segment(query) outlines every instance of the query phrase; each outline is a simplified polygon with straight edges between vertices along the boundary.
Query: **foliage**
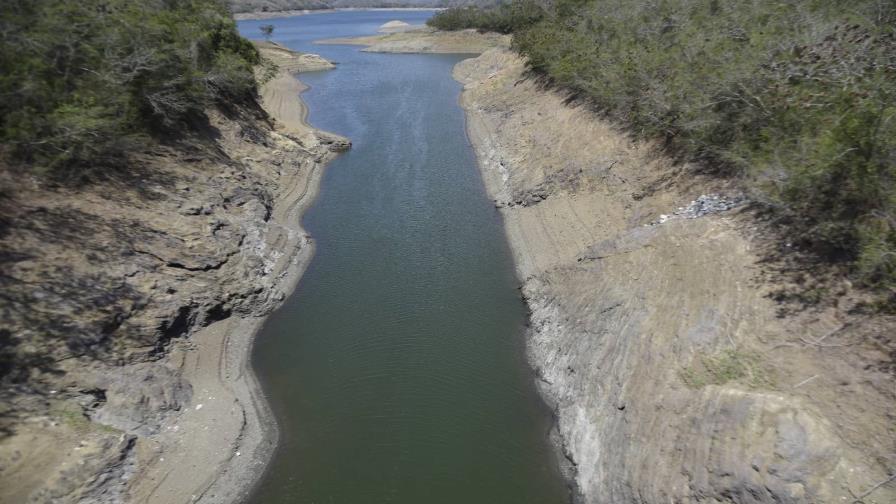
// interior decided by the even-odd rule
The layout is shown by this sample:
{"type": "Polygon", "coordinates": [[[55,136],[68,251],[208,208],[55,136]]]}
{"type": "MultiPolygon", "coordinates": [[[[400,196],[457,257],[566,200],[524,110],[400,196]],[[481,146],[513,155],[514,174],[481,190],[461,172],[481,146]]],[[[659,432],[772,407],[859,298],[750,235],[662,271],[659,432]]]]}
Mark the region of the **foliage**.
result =
{"type": "Polygon", "coordinates": [[[276,77],[280,70],[280,67],[272,60],[268,58],[262,57],[256,68],[256,81],[258,85],[264,85],[266,84],[276,77]]]}
{"type": "Polygon", "coordinates": [[[270,40],[275,28],[274,25],[270,24],[267,24],[259,26],[259,29],[262,34],[265,38],[266,40],[270,40]]]}
{"type": "Polygon", "coordinates": [[[522,29],[536,23],[544,17],[546,11],[534,0],[521,0],[510,3],[505,3],[491,9],[483,9],[475,7],[456,7],[443,10],[436,14],[427,21],[428,25],[441,30],[452,31],[475,28],[481,31],[490,31],[502,33],[511,33],[522,29]]]}
{"type": "MultiPolygon", "coordinates": [[[[555,0],[537,22],[514,25],[514,48],[527,57],[531,68],[578,97],[588,100],[607,116],[629,127],[636,136],[661,139],[679,157],[699,161],[719,174],[743,177],[756,198],[769,204],[792,225],[795,242],[809,247],[826,259],[848,263],[866,284],[876,286],[896,299],[896,4],[887,0],[860,0],[846,3],[829,0],[751,0],[743,2],[716,0],[555,0]]],[[[510,8],[489,12],[461,11],[435,16],[433,24],[447,29],[506,26],[492,18],[510,8]]]]}
{"type": "Polygon", "coordinates": [[[5,0],[0,7],[0,138],[4,146],[2,154],[45,170],[70,168],[108,161],[138,138],[186,129],[204,117],[204,109],[217,100],[239,98],[256,90],[252,67],[260,60],[252,44],[239,36],[227,8],[216,0],[149,0],[138,2],[123,0],[5,0]]]}

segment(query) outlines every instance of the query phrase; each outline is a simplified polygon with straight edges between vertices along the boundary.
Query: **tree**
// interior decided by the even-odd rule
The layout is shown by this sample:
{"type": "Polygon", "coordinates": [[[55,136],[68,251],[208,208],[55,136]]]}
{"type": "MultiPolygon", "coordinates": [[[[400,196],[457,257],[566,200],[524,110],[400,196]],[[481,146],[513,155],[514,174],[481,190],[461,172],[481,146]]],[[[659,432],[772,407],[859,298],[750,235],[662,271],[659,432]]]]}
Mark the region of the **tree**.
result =
{"type": "Polygon", "coordinates": [[[266,40],[270,41],[270,39],[272,35],[274,30],[274,26],[270,24],[265,24],[267,25],[260,25],[259,29],[265,38],[266,40]]]}

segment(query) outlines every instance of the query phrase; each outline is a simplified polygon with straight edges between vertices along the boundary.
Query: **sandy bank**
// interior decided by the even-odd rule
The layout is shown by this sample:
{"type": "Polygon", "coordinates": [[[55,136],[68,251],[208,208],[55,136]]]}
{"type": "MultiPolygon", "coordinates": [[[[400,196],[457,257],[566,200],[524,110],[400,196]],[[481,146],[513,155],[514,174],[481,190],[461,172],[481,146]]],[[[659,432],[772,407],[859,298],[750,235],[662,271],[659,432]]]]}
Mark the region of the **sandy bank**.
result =
{"type": "Polygon", "coordinates": [[[896,392],[887,335],[895,331],[893,318],[866,316],[851,311],[862,298],[846,285],[837,302],[787,314],[773,296],[784,281],[764,264],[762,228],[748,209],[710,204],[701,195],[719,194],[722,201],[736,201],[736,193],[716,180],[705,179],[663,157],[653,145],[633,142],[589,111],[525,78],[523,60],[508,51],[495,50],[457,64],[454,76],[464,84],[462,103],[487,189],[502,214],[531,316],[527,350],[544,396],[557,413],[557,440],[586,503],[747,502],[850,502],[869,491],[862,502],[896,502],[896,486],[884,483],[894,471],[896,392]]]}
{"type": "Polygon", "coordinates": [[[451,32],[439,31],[424,26],[397,32],[363,37],[326,39],[314,42],[318,44],[333,44],[366,46],[362,51],[371,52],[396,53],[441,53],[478,54],[493,48],[507,48],[510,44],[510,36],[493,33],[480,33],[475,30],[467,30],[451,32]]]}

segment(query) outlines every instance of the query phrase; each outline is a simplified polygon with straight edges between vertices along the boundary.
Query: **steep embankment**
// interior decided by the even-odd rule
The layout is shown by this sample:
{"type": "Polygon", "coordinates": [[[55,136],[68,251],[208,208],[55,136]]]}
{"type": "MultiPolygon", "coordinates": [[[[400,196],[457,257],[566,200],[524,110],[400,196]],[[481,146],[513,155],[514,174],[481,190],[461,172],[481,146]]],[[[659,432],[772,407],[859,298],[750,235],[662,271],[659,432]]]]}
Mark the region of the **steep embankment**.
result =
{"type": "MultiPolygon", "coordinates": [[[[347,140],[317,131],[291,118],[299,83],[283,70],[263,88],[264,103],[279,126],[254,102],[211,111],[204,135],[181,139],[149,151],[132,153],[129,171],[95,174],[90,182],[76,187],[51,185],[3,171],[3,215],[10,216],[4,227],[4,294],[12,310],[4,315],[4,337],[21,338],[31,335],[25,355],[16,355],[16,385],[3,391],[2,434],[0,441],[0,502],[141,502],[232,501],[245,493],[268,457],[276,432],[247,363],[252,337],[265,317],[292,289],[312,251],[312,243],[299,226],[299,215],[314,197],[322,166],[335,152],[349,147],[347,140]],[[21,363],[30,354],[35,362],[21,363]]],[[[290,54],[262,47],[263,52],[288,64],[290,54]]],[[[287,70],[302,70],[302,57],[287,70]]]]}
{"type": "Polygon", "coordinates": [[[896,388],[892,344],[887,337],[896,327],[892,318],[856,314],[858,297],[846,282],[839,287],[838,302],[788,314],[771,296],[784,286],[768,264],[761,226],[736,193],[666,159],[648,145],[635,143],[584,108],[526,78],[523,61],[508,51],[493,50],[456,66],[455,75],[465,85],[462,102],[488,190],[501,210],[531,314],[528,353],[545,397],[556,410],[559,438],[585,502],[854,502],[896,502],[896,487],[885,483],[896,470],[896,388]]]}

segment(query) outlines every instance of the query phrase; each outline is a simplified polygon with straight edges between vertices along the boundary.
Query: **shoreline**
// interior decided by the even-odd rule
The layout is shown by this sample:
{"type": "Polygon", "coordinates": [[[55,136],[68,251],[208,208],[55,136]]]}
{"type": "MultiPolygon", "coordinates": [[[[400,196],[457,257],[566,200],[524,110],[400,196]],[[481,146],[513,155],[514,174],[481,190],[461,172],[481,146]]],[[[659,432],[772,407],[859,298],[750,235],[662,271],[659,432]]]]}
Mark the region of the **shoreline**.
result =
{"type": "Polygon", "coordinates": [[[407,7],[385,8],[340,8],[318,9],[308,9],[277,11],[258,11],[234,13],[233,18],[238,21],[251,20],[258,20],[273,19],[317,14],[348,11],[436,11],[443,10],[443,8],[407,7]]]}
{"type": "MultiPolygon", "coordinates": [[[[130,494],[134,502],[150,503],[191,502],[221,503],[242,502],[254,491],[276,449],[279,433],[277,422],[251,361],[252,348],[268,316],[242,316],[235,315],[200,329],[187,341],[173,348],[168,358],[181,372],[182,377],[192,384],[194,398],[166,432],[137,450],[140,470],[135,476],[130,494]]],[[[280,73],[260,90],[262,106],[277,123],[274,134],[293,144],[300,168],[280,181],[283,189],[276,199],[263,238],[270,250],[286,252],[277,258],[268,275],[273,281],[269,288],[278,293],[277,307],[294,291],[315,253],[314,242],[301,225],[301,217],[317,198],[325,166],[348,141],[341,137],[315,129],[306,123],[307,110],[299,94],[308,88],[298,78],[298,72],[323,70],[315,59],[312,67],[302,67],[300,62],[281,69],[280,73]]]]}
{"type": "MultiPolygon", "coordinates": [[[[525,240],[515,232],[508,222],[508,217],[501,207],[495,206],[501,221],[504,237],[511,251],[516,279],[519,284],[520,297],[526,307],[526,328],[522,336],[523,351],[533,384],[540,399],[551,415],[551,427],[545,438],[553,452],[557,467],[568,488],[569,494],[569,504],[584,504],[586,500],[577,478],[576,464],[570,453],[564,436],[560,429],[561,415],[558,406],[558,397],[542,386],[539,366],[533,357],[530,348],[531,337],[530,328],[535,308],[525,294],[526,272],[521,266],[522,254],[526,247],[525,240]]],[[[455,65],[451,76],[463,86],[458,99],[458,104],[464,112],[464,132],[476,158],[477,167],[486,193],[494,202],[507,196],[501,189],[503,184],[495,178],[495,174],[489,167],[489,152],[494,150],[487,146],[488,133],[486,127],[479,120],[466,92],[466,86],[471,76],[462,76],[458,67],[467,59],[455,65]]]]}

